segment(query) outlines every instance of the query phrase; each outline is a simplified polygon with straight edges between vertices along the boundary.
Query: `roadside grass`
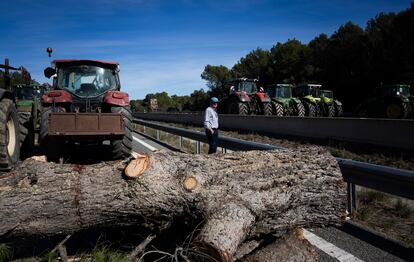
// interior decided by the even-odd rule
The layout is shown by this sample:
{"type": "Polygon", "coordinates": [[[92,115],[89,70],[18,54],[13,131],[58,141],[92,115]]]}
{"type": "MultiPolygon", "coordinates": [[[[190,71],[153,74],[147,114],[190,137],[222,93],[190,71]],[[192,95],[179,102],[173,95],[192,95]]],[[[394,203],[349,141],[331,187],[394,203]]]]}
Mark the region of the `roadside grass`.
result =
{"type": "Polygon", "coordinates": [[[8,261],[12,259],[13,255],[13,249],[9,246],[5,244],[1,243],[3,244],[0,244],[0,261],[8,261]]]}
{"type": "Polygon", "coordinates": [[[358,187],[357,194],[357,200],[358,202],[357,209],[352,216],[353,220],[361,223],[377,231],[385,234],[392,238],[403,242],[414,247],[414,201],[406,199],[369,189],[358,187]]]}

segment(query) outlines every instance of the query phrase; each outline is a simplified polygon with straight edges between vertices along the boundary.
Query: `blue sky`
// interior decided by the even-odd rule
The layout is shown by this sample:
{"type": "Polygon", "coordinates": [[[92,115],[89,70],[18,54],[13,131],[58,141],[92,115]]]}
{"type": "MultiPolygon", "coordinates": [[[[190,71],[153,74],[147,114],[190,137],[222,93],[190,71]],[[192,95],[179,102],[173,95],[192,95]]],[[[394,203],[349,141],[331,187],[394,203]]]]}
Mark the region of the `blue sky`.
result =
{"type": "Polygon", "coordinates": [[[328,1],[316,0],[273,0],[119,0],[64,0],[58,1],[24,0],[2,1],[0,12],[0,59],[9,58],[13,66],[23,65],[30,70],[32,77],[41,83],[48,81],[43,75],[43,69],[51,64],[45,50],[50,45],[54,50],[51,59],[78,58],[118,61],[122,67],[120,73],[122,89],[129,92],[132,99],[142,98],[148,93],[165,91],[170,94],[187,95],[200,88],[208,89],[200,76],[206,64],[231,66],[250,51],[258,47],[268,49],[278,42],[283,42],[290,38],[295,38],[306,43],[320,33],[332,34],[341,24],[351,21],[365,27],[367,20],[373,17],[380,12],[399,12],[409,7],[411,0],[332,0],[328,1]]]}

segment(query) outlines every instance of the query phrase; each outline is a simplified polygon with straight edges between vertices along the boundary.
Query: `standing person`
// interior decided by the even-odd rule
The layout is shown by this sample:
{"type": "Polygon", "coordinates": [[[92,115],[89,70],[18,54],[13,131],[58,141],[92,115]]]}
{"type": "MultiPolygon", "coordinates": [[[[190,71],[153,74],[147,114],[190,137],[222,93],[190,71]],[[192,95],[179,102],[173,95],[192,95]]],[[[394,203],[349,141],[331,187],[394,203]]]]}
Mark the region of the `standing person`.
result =
{"type": "Polygon", "coordinates": [[[209,146],[209,149],[208,154],[212,154],[216,153],[218,140],[218,119],[217,108],[219,100],[215,97],[210,98],[210,105],[205,111],[204,125],[207,138],[209,146]]]}

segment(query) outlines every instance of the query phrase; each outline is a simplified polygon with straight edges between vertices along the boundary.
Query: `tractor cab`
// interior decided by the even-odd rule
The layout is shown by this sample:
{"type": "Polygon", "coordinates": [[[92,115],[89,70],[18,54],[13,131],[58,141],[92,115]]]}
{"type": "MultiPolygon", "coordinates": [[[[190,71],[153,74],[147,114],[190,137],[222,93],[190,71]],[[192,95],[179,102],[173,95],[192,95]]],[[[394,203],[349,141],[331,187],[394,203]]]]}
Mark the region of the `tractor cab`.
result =
{"type": "Polygon", "coordinates": [[[308,99],[315,100],[319,100],[320,95],[320,91],[321,85],[317,84],[304,84],[306,85],[301,85],[296,87],[295,90],[295,96],[302,97],[307,97],[308,99]]]}
{"type": "Polygon", "coordinates": [[[322,98],[323,97],[333,100],[334,99],[333,94],[334,93],[330,90],[320,90],[320,94],[322,98]]]}
{"type": "Polygon", "coordinates": [[[239,79],[237,79],[230,82],[230,91],[229,89],[230,94],[236,93],[243,93],[248,95],[252,95],[256,93],[258,91],[257,84],[255,84],[259,81],[257,79],[253,79],[241,78],[239,79]]]}
{"type": "Polygon", "coordinates": [[[267,87],[266,90],[267,95],[272,98],[277,98],[288,99],[292,98],[292,86],[288,84],[275,84],[277,85],[272,85],[267,87]]]}
{"type": "MultiPolygon", "coordinates": [[[[47,92],[43,98],[43,103],[52,103],[53,97],[61,97],[70,104],[71,108],[66,111],[85,112],[96,112],[100,110],[104,101],[109,100],[111,101],[119,99],[124,100],[129,96],[124,92],[120,92],[120,83],[118,74],[119,70],[119,64],[115,62],[108,62],[93,60],[54,60],[51,67],[45,68],[45,76],[50,78],[53,75],[53,91],[47,92]]],[[[115,101],[115,103],[120,102],[121,107],[129,103],[125,101],[115,101]]]]}
{"type": "Polygon", "coordinates": [[[408,98],[411,94],[410,93],[410,86],[408,85],[397,84],[393,85],[382,86],[381,91],[382,96],[387,97],[397,96],[402,97],[408,98]]]}

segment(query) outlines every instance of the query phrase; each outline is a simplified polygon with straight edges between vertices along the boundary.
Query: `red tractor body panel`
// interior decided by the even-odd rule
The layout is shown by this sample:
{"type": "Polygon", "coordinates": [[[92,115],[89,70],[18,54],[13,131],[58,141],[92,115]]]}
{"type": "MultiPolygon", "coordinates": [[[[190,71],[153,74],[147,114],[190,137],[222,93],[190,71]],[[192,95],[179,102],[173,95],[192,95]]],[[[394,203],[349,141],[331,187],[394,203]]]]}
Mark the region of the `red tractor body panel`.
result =
{"type": "Polygon", "coordinates": [[[62,103],[71,103],[72,101],[72,95],[68,92],[64,90],[54,90],[52,91],[46,92],[42,97],[42,102],[43,104],[62,103]]]}
{"type": "Polygon", "coordinates": [[[259,99],[260,102],[271,102],[271,100],[269,96],[264,92],[258,92],[254,95],[259,99]]]}
{"type": "Polygon", "coordinates": [[[119,91],[108,91],[105,95],[103,99],[103,102],[107,104],[121,106],[128,106],[129,104],[129,97],[128,93],[119,91]]]}
{"type": "Polygon", "coordinates": [[[249,95],[245,92],[242,92],[239,91],[235,92],[235,93],[240,100],[240,101],[245,102],[250,102],[251,99],[249,95]]]}

